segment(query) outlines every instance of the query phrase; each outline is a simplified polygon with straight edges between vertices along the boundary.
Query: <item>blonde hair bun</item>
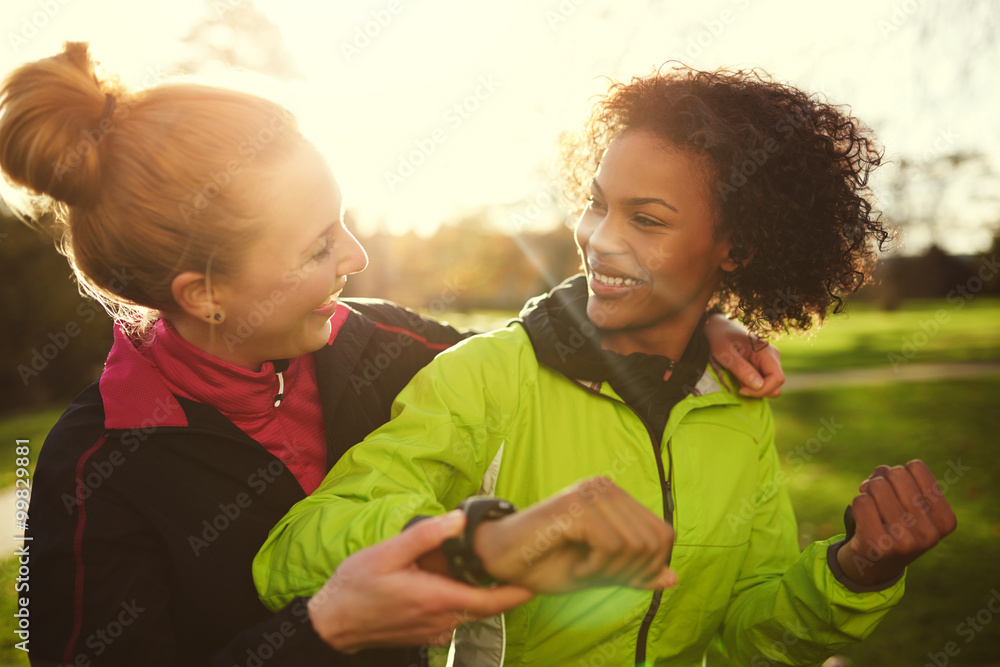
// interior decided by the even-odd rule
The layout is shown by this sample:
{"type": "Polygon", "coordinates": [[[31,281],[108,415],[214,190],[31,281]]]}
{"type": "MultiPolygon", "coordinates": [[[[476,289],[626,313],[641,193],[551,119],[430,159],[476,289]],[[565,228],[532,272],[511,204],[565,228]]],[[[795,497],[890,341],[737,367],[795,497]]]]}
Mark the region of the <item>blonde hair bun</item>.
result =
{"type": "Polygon", "coordinates": [[[122,93],[117,81],[103,82],[98,79],[86,43],[68,41],[60,54],[19,67],[6,78],[0,108],[0,163],[11,180],[36,192],[72,206],[87,206],[96,203],[101,190],[102,156],[106,149],[104,138],[113,127],[116,98],[122,93]]]}

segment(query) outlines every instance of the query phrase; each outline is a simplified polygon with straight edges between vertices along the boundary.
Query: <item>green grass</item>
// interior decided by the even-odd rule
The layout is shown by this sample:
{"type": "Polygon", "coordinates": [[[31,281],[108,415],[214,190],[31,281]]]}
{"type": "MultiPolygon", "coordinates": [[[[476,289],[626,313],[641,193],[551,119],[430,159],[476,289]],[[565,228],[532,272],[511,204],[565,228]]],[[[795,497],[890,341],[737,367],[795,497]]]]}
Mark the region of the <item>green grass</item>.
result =
{"type": "MultiPolygon", "coordinates": [[[[944,299],[907,301],[902,309],[889,312],[879,310],[866,303],[851,303],[843,314],[830,316],[821,328],[808,336],[787,335],[777,340],[785,373],[823,372],[858,368],[891,367],[892,363],[919,363],[1000,360],[1000,298],[978,296],[963,303],[961,309],[944,299]]],[[[441,317],[456,326],[482,330],[500,326],[517,314],[512,311],[445,312],[441,317]]]]}
{"type": "Polygon", "coordinates": [[[1000,588],[1000,494],[995,483],[1000,476],[1000,459],[997,435],[1000,431],[1000,412],[996,408],[996,397],[1000,395],[1000,377],[984,380],[889,385],[876,388],[847,388],[789,394],[774,402],[779,450],[800,525],[800,542],[804,544],[842,532],[843,510],[857,492],[857,485],[879,464],[901,464],[916,457],[924,460],[940,480],[952,476],[944,494],[958,517],[959,529],[909,567],[905,597],[867,641],[844,651],[856,667],[931,664],[927,653],[941,653],[948,642],[955,642],[961,652],[947,662],[950,666],[1000,664],[1000,615],[983,611],[982,618],[997,616],[971,639],[956,627],[985,608],[992,592],[1000,588]],[[815,439],[823,418],[843,425],[825,445],[815,439]],[[802,466],[792,453],[799,447],[802,458],[821,445],[802,466]],[[959,465],[970,468],[958,476],[959,465]]]}
{"type": "Polygon", "coordinates": [[[817,372],[856,368],[891,367],[892,363],[922,363],[993,360],[1000,359],[1000,299],[981,296],[965,302],[960,310],[944,299],[907,302],[904,309],[890,312],[879,311],[864,303],[851,303],[843,314],[829,317],[825,325],[810,338],[788,335],[777,341],[786,373],[817,372]]]}
{"type": "Polygon", "coordinates": [[[37,457],[46,436],[64,410],[64,407],[55,407],[0,419],[0,457],[0,490],[13,486],[16,475],[16,454],[17,440],[28,440],[30,465],[28,467],[32,474],[37,457]]]}

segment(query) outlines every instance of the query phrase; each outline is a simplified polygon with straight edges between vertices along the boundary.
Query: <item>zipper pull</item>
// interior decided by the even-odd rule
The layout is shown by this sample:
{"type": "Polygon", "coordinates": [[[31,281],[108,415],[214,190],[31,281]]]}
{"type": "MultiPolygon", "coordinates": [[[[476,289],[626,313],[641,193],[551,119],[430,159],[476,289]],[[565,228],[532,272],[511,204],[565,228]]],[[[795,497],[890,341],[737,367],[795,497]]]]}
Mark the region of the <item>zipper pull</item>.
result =
{"type": "Polygon", "coordinates": [[[289,366],[289,360],[276,360],[272,362],[279,382],[278,392],[274,398],[274,406],[276,409],[280,405],[284,398],[284,382],[283,373],[289,366]]]}

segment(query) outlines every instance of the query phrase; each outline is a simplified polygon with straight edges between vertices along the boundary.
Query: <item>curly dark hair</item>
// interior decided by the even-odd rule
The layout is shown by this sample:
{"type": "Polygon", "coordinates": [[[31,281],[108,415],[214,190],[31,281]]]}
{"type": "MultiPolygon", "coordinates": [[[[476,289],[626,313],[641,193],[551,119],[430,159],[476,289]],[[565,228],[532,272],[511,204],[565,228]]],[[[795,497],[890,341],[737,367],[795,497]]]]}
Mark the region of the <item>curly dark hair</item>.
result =
{"type": "Polygon", "coordinates": [[[671,144],[706,159],[716,214],[716,235],[731,233],[733,244],[730,256],[740,267],[726,275],[712,304],[742,320],[753,332],[763,335],[794,329],[804,331],[821,322],[832,304],[836,313],[844,309],[843,297],[869,282],[877,254],[891,233],[872,209],[868,175],[881,163],[882,151],[872,132],[844,107],[836,107],[791,86],[778,83],[759,70],[705,72],[678,66],[624,83],[612,83],[608,93],[598,99],[580,133],[563,139],[561,161],[564,193],[573,205],[582,209],[601,157],[614,136],[626,130],[651,130],[671,144]]]}

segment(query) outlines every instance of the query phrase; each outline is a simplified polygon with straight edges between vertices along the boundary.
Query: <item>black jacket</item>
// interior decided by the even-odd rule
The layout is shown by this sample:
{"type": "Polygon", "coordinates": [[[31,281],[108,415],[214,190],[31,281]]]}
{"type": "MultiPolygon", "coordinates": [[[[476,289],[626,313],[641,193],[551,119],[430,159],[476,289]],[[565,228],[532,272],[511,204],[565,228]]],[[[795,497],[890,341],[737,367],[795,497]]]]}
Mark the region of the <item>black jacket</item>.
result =
{"type": "MultiPolygon", "coordinates": [[[[222,666],[409,665],[418,660],[417,650],[366,652],[354,657],[340,655],[324,644],[313,631],[302,598],[273,615],[258,601],[251,576],[251,562],[270,529],[305,494],[289,468],[212,407],[170,394],[152,401],[143,386],[110,388],[98,382],[83,391],[60,418],[43,445],[35,472],[26,536],[30,562],[30,657],[33,665],[222,666]],[[123,418],[119,406],[113,427],[106,423],[106,400],[110,390],[129,391],[141,408],[123,418]]],[[[328,470],[348,448],[389,419],[391,401],[410,378],[440,351],[468,335],[389,303],[370,300],[349,300],[352,310],[333,343],[313,354],[326,429],[328,470]]]]}

